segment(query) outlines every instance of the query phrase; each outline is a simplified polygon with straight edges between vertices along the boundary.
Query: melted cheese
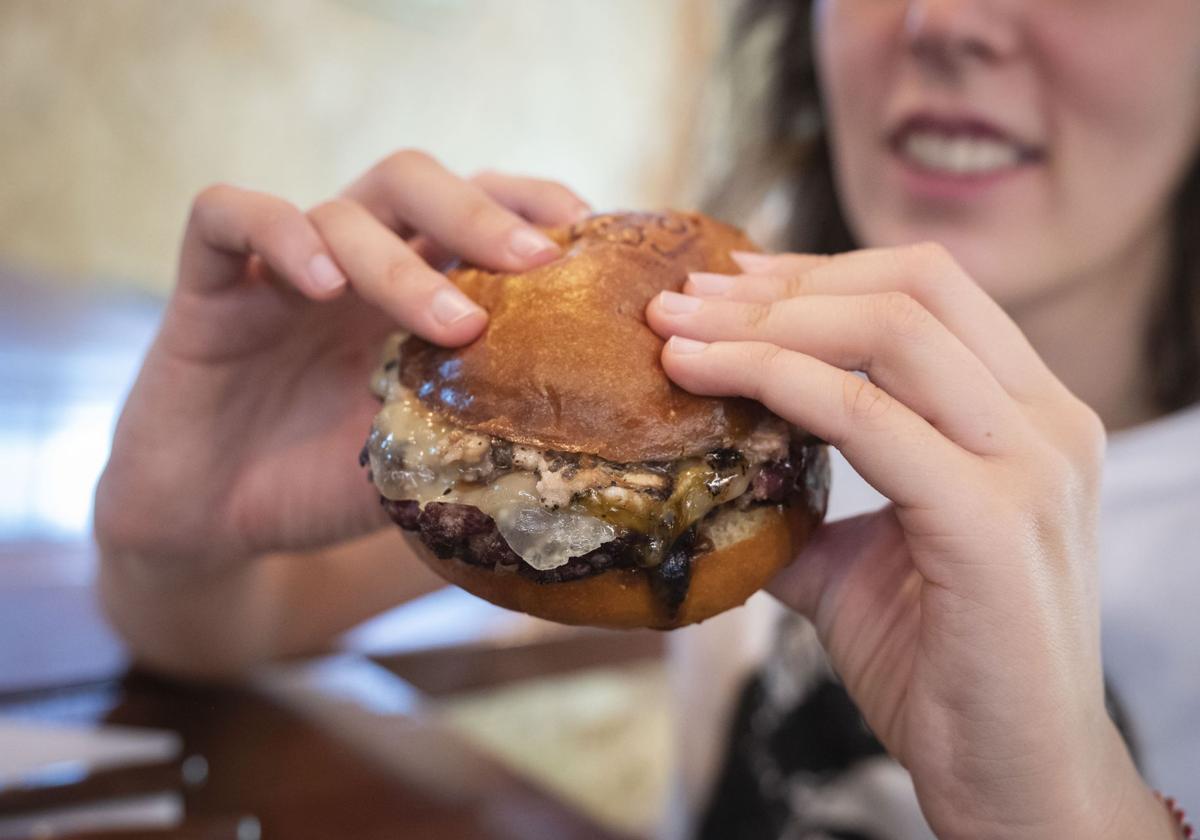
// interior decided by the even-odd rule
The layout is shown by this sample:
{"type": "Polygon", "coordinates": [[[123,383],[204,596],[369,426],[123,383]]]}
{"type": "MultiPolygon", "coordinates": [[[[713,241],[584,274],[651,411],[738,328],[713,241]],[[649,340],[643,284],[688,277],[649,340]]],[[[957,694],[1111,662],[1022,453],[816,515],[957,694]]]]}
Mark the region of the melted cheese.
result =
{"type": "MultiPolygon", "coordinates": [[[[473,505],[493,518],[504,540],[523,560],[541,571],[555,568],[614,539],[619,529],[626,528],[646,534],[651,539],[646,564],[655,565],[678,536],[713,509],[747,491],[758,463],[717,471],[702,458],[687,458],[671,465],[672,493],[666,499],[638,490],[640,473],[604,461],[566,481],[562,474],[549,472],[544,454],[515,446],[511,469],[497,470],[491,459],[492,438],[454,426],[429,410],[397,380],[395,365],[377,372],[371,385],[386,403],[375,419],[368,443],[370,465],[377,488],[387,499],[452,502],[473,505]],[[589,471],[600,477],[587,489],[589,471]]],[[[645,483],[649,486],[654,476],[646,472],[645,483]]],[[[781,436],[786,451],[786,428],[781,436]]]]}
{"type": "Polygon", "coordinates": [[[489,470],[490,439],[453,426],[426,409],[412,393],[392,382],[386,390],[386,404],[376,417],[367,446],[373,478],[383,497],[396,500],[455,502],[475,506],[493,518],[500,533],[515,553],[537,570],[548,570],[564,565],[571,558],[591,551],[616,537],[616,527],[580,509],[547,510],[537,490],[535,473],[516,469],[489,481],[465,481],[464,474],[489,470]]]}

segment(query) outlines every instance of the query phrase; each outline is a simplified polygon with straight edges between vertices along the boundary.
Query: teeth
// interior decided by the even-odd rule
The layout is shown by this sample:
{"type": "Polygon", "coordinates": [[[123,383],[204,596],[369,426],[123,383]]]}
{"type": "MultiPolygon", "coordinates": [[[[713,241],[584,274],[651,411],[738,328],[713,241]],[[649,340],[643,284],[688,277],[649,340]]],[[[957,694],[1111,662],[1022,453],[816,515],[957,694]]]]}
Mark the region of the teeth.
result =
{"type": "Polygon", "coordinates": [[[908,134],[902,146],[903,153],[914,162],[927,169],[955,174],[974,174],[987,173],[1014,166],[1020,161],[1020,152],[1015,145],[989,138],[971,137],[954,137],[939,133],[917,131],[908,134]]]}

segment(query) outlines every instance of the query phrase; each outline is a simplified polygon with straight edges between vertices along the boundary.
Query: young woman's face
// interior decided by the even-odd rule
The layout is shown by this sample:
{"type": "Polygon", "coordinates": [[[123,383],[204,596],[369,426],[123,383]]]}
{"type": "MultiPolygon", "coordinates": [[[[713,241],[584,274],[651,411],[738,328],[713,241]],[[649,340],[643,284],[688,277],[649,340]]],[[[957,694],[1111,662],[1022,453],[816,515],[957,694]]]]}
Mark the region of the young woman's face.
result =
{"type": "Polygon", "coordinates": [[[818,0],[815,6],[818,60],[840,195],[851,227],[863,245],[882,246],[932,239],[942,242],[990,292],[1006,305],[1019,305],[1119,262],[1160,235],[1174,189],[1194,154],[1200,137],[1200,0],[818,0]]]}

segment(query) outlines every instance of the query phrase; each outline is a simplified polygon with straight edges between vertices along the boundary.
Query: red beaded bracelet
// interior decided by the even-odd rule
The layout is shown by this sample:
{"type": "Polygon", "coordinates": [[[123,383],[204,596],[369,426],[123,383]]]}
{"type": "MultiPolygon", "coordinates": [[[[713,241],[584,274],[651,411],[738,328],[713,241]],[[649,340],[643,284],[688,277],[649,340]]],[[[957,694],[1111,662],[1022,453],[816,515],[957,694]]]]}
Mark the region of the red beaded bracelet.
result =
{"type": "Polygon", "coordinates": [[[1156,796],[1166,807],[1180,829],[1182,837],[1186,840],[1192,840],[1195,836],[1193,827],[1187,822],[1185,812],[1180,808],[1175,800],[1171,797],[1167,797],[1160,793],[1156,792],[1156,796]]]}

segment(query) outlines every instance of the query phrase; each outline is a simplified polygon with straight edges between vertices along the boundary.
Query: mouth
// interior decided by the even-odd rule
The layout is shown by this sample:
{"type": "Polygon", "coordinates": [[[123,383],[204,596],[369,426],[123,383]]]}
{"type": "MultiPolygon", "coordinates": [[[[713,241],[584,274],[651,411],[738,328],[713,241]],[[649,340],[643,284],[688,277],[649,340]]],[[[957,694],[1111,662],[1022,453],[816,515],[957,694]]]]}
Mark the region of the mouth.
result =
{"type": "Polygon", "coordinates": [[[918,114],[905,119],[888,135],[887,142],[893,153],[908,166],[923,173],[958,179],[978,179],[1013,171],[1024,166],[1039,163],[1045,159],[1045,151],[1039,146],[1019,139],[995,125],[976,118],[944,117],[927,114],[918,114]]]}

